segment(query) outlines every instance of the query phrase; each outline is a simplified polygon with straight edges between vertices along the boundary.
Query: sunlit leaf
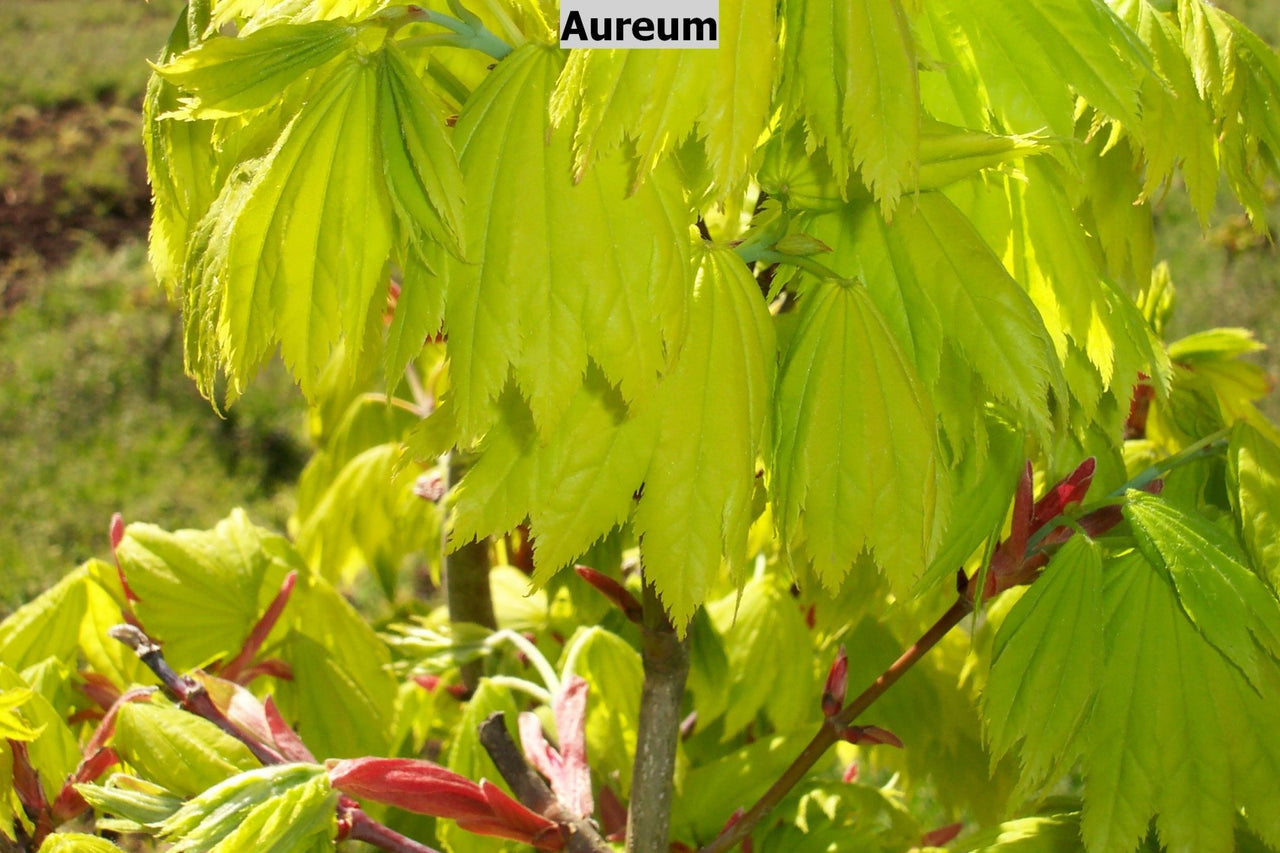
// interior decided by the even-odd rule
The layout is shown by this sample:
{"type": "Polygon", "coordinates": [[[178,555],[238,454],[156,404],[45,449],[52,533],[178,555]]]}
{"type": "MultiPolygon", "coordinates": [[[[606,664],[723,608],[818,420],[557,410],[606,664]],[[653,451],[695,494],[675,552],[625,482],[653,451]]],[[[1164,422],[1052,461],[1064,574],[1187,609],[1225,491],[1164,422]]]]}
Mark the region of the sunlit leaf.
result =
{"type": "Polygon", "coordinates": [[[557,125],[571,124],[574,130],[574,162],[577,175],[584,175],[597,158],[634,139],[638,162],[636,184],[642,182],[671,149],[693,134],[705,148],[714,188],[721,191],[740,187],[768,117],[776,74],[775,61],[778,50],[777,25],[774,5],[764,0],[723,0],[719,10],[718,50],[710,51],[572,50],[551,100],[552,114],[557,125]]]}
{"type": "Polygon", "coordinates": [[[156,73],[188,94],[180,111],[184,117],[201,119],[218,118],[265,106],[277,99],[284,88],[306,72],[325,63],[354,45],[358,33],[355,28],[330,20],[301,24],[280,24],[237,37],[224,36],[211,38],[156,68],[156,73]]]}
{"type": "Polygon", "coordinates": [[[428,240],[434,240],[456,254],[461,252],[463,243],[462,178],[454,152],[427,91],[394,42],[390,42],[377,56],[381,60],[377,110],[380,126],[380,147],[389,195],[399,221],[422,259],[429,255],[428,240]]]}
{"type": "Polygon", "coordinates": [[[771,484],[779,531],[791,549],[809,559],[824,586],[837,588],[861,552],[869,550],[897,589],[905,591],[931,561],[948,504],[938,453],[935,417],[920,380],[862,285],[828,282],[807,293],[800,307],[799,326],[783,357],[777,398],[771,484]]]}
{"type": "Polygon", "coordinates": [[[48,658],[74,663],[80,628],[87,606],[87,574],[84,567],[71,572],[50,588],[9,615],[0,625],[0,661],[17,671],[48,658]]]}
{"type": "Polygon", "coordinates": [[[288,570],[299,567],[295,555],[291,560],[285,540],[251,524],[243,511],[236,511],[209,531],[184,530],[171,533],[149,524],[130,524],[117,554],[132,591],[137,595],[136,612],[152,637],[164,645],[167,660],[181,671],[236,653],[288,570]]]}
{"type": "Polygon", "coordinates": [[[543,582],[615,526],[626,520],[646,472],[655,439],[657,408],[650,406],[636,416],[629,416],[620,395],[610,387],[599,370],[592,367],[579,391],[569,400],[560,423],[548,438],[540,441],[526,405],[510,390],[500,400],[500,420],[481,444],[478,460],[462,479],[456,495],[457,512],[453,520],[452,541],[460,544],[479,536],[505,533],[529,515],[535,548],[536,580],[543,582]]]}
{"type": "Polygon", "coordinates": [[[336,793],[331,793],[324,769],[318,765],[286,764],[259,768],[231,776],[201,791],[162,823],[162,834],[177,841],[180,849],[203,852],[230,853],[252,843],[253,848],[276,853],[299,853],[310,849],[312,834],[333,830],[336,793]]]}
{"type": "Polygon", "coordinates": [[[789,0],[783,5],[787,36],[783,60],[787,68],[780,93],[787,117],[803,121],[810,135],[809,150],[824,146],[841,185],[846,181],[851,167],[856,168],[886,214],[892,211],[900,194],[915,187],[921,116],[915,46],[906,12],[898,0],[856,0],[847,3],[830,0],[789,0]]]}
{"type": "Polygon", "coordinates": [[[491,424],[490,402],[499,395],[512,371],[541,435],[552,429],[581,382],[590,357],[630,403],[651,393],[667,364],[667,346],[675,341],[688,278],[686,217],[673,171],[657,173],[629,198],[626,166],[618,156],[601,162],[575,186],[571,171],[570,131],[552,129],[546,105],[560,67],[559,53],[530,44],[505,59],[468,102],[457,124],[456,137],[466,188],[467,262],[446,264],[449,297],[446,312],[453,401],[463,437],[477,437],[491,424]]]}
{"type": "Polygon", "coordinates": [[[1103,662],[1102,549],[1082,535],[1076,535],[1054,556],[1045,572],[1018,601],[1003,622],[995,639],[991,671],[983,696],[986,734],[997,759],[1019,742],[1024,785],[1033,790],[1049,780],[1049,773],[1059,768],[1090,709],[1103,662]]]}
{"type": "MultiPolygon", "coordinates": [[[[372,63],[340,62],[328,72],[317,96],[304,102],[265,157],[244,164],[227,181],[201,227],[207,234],[188,259],[188,286],[204,291],[196,325],[216,336],[218,362],[226,369],[233,391],[238,391],[265,361],[278,340],[285,361],[306,393],[313,393],[319,373],[340,338],[354,352],[358,352],[391,245],[390,214],[379,162],[376,111],[379,77],[372,63]]],[[[209,355],[197,359],[196,373],[207,375],[209,355]]]]}
{"type": "Polygon", "coordinates": [[[682,632],[697,605],[704,600],[724,560],[733,572],[743,571],[757,463],[764,450],[774,376],[776,343],[773,326],[755,280],[740,259],[729,250],[710,248],[703,250],[690,301],[689,327],[676,365],[664,381],[653,402],[663,419],[634,520],[646,569],[674,623],[682,632]]]}
{"type": "Polygon", "coordinates": [[[258,766],[258,762],[241,742],[224,733],[209,721],[167,703],[126,703],[119,710],[111,743],[118,753],[144,777],[175,793],[189,796],[197,794],[238,773],[258,766]]]}

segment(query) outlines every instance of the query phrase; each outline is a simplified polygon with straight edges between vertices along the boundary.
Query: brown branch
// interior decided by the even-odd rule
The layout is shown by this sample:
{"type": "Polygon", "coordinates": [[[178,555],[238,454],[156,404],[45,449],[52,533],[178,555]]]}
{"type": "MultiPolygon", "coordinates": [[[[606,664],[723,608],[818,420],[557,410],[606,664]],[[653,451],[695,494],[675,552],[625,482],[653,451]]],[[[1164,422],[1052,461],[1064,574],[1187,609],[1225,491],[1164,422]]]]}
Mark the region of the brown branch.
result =
{"type": "Polygon", "coordinates": [[[910,647],[865,690],[840,712],[828,718],[800,754],[758,801],[719,836],[701,849],[699,853],[725,853],[747,838],[753,828],[779,804],[795,785],[799,783],[814,765],[840,738],[841,733],[895,683],[973,609],[973,600],[963,593],[959,599],[910,647]]]}
{"type": "Polygon", "coordinates": [[[277,752],[244,732],[219,709],[202,685],[190,678],[178,675],[166,661],[160,647],[143,631],[134,625],[120,624],[109,629],[110,636],[131,648],[139,658],[158,678],[166,691],[187,711],[205,719],[246,746],[250,751],[264,766],[285,763],[285,759],[277,752]]]}
{"type": "MultiPolygon", "coordinates": [[[[109,629],[109,635],[130,647],[159,679],[167,692],[188,712],[207,720],[245,745],[264,766],[285,763],[286,759],[277,752],[241,730],[217,708],[203,686],[188,677],[178,675],[163,657],[161,647],[136,626],[122,624],[109,629]]],[[[346,837],[363,841],[392,853],[440,853],[435,850],[400,834],[370,817],[353,801],[341,802],[337,806],[340,822],[347,826],[346,837]]]]}
{"type": "Polygon", "coordinates": [[[652,584],[645,581],[643,599],[642,654],[644,673],[635,762],[632,773],[631,798],[627,829],[626,853],[665,853],[669,846],[669,831],[676,751],[682,718],[681,707],[689,666],[688,640],[681,640],[669,620],[652,584]]]}
{"type": "Polygon", "coordinates": [[[567,836],[566,850],[570,853],[612,853],[612,849],[589,820],[576,818],[564,808],[545,781],[532,769],[507,729],[503,712],[494,712],[481,723],[478,730],[481,743],[518,801],[532,810],[557,823],[567,836]]]}

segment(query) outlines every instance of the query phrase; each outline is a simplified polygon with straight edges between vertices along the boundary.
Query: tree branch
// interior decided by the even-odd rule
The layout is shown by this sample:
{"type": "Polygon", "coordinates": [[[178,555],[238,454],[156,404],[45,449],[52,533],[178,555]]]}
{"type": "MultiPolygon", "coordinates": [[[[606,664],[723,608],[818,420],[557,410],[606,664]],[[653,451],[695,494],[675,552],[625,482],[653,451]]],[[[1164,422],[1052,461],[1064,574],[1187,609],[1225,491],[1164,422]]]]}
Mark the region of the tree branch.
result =
{"type": "Polygon", "coordinates": [[[633,769],[626,846],[627,853],[667,853],[676,750],[680,735],[681,707],[689,665],[688,640],[680,640],[669,620],[652,584],[646,580],[643,591],[642,655],[644,673],[635,762],[633,769]]]}
{"type": "MultiPolygon", "coordinates": [[[[157,677],[170,695],[177,699],[183,709],[210,722],[245,745],[264,766],[286,763],[282,755],[241,730],[219,710],[203,686],[188,677],[178,675],[165,660],[160,646],[135,625],[116,625],[109,630],[110,636],[130,647],[157,677]]],[[[348,826],[346,837],[363,841],[392,853],[440,853],[435,850],[400,834],[370,817],[354,801],[344,797],[337,807],[340,820],[348,826]]]]}
{"type": "Polygon", "coordinates": [[[545,781],[532,769],[507,729],[503,712],[494,712],[481,723],[478,730],[481,743],[518,801],[532,810],[557,823],[567,834],[566,850],[570,853],[612,853],[612,849],[589,820],[576,818],[564,808],[545,781]]]}
{"type": "Polygon", "coordinates": [[[131,648],[140,659],[158,678],[167,692],[186,710],[211,722],[227,734],[244,744],[263,765],[284,764],[284,759],[279,753],[245,733],[228,718],[214,703],[203,686],[191,679],[177,674],[166,661],[159,646],[137,626],[122,624],[109,629],[110,636],[131,648]]]}
{"type": "Polygon", "coordinates": [[[842,732],[849,726],[895,683],[974,608],[972,599],[963,591],[958,600],[910,647],[865,690],[841,711],[825,720],[822,726],[793,762],[757,802],[719,836],[701,849],[700,853],[725,853],[747,838],[753,828],[777,806],[796,784],[800,782],[813,766],[841,737],[842,732]]]}

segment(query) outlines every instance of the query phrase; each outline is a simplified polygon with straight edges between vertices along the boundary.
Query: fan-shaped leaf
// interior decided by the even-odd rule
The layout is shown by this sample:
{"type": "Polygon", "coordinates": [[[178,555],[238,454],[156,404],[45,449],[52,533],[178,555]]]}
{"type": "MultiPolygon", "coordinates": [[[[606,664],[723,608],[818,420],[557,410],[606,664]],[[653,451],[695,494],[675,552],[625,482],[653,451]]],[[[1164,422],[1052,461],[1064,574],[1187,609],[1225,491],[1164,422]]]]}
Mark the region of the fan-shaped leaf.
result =
{"type": "Polygon", "coordinates": [[[530,405],[540,435],[554,428],[592,358],[629,403],[651,392],[667,364],[666,346],[676,338],[688,276],[686,220],[676,178],[668,169],[656,174],[628,198],[626,168],[619,156],[601,162],[575,186],[571,178],[570,131],[552,129],[547,104],[561,63],[558,52],[529,44],[505,59],[469,100],[455,129],[467,196],[467,262],[446,264],[449,297],[446,312],[453,397],[462,436],[476,438],[492,423],[491,401],[504,389],[510,371],[530,405]]]}
{"type": "Polygon", "coordinates": [[[784,112],[788,118],[803,121],[810,135],[809,150],[824,145],[840,186],[846,183],[851,166],[857,168],[887,215],[892,211],[901,193],[916,186],[921,115],[915,46],[907,16],[899,0],[789,0],[784,5],[786,37],[784,61],[787,72],[783,79],[781,95],[784,112]]]}
{"type": "Polygon", "coordinates": [[[583,175],[596,159],[630,140],[634,140],[638,162],[636,184],[644,180],[664,155],[693,132],[705,147],[714,189],[724,191],[740,187],[767,119],[776,75],[777,25],[774,5],[766,0],[722,0],[718,51],[573,50],[551,101],[556,125],[573,124],[576,174],[583,175]]]}
{"type": "MultiPolygon", "coordinates": [[[[1272,734],[1280,724],[1280,682],[1273,663],[1259,669],[1253,686],[1205,637],[1190,619],[1165,569],[1153,569],[1138,553],[1113,561],[1104,572],[1107,656],[1086,736],[1083,839],[1090,852],[1130,851],[1145,835],[1152,815],[1161,840],[1168,848],[1202,851],[1232,851],[1236,808],[1246,806],[1249,824],[1275,844],[1280,826],[1273,809],[1263,805],[1280,794],[1280,750],[1272,734]]],[[[1137,512],[1147,522],[1162,511],[1144,507],[1137,512]]]]}
{"type": "Polygon", "coordinates": [[[1272,667],[1280,657],[1280,601],[1250,569],[1238,544],[1222,529],[1155,496],[1130,491],[1124,507],[1125,516],[1133,526],[1143,555],[1171,584],[1188,619],[1221,654],[1256,684],[1261,667],[1272,667]]]}
{"type": "Polygon", "coordinates": [[[306,101],[262,160],[243,164],[228,180],[203,223],[188,261],[188,287],[203,292],[191,322],[206,335],[213,332],[234,393],[265,362],[275,341],[306,394],[315,392],[317,377],[341,337],[352,354],[359,352],[391,244],[391,227],[378,148],[377,104],[379,75],[374,64],[350,61],[337,64],[323,81],[317,81],[318,95],[306,101]]]}
{"type": "Polygon", "coordinates": [[[768,400],[773,387],[776,345],[773,325],[754,277],[735,253],[723,248],[705,248],[702,254],[692,294],[688,331],[677,362],[652,401],[663,421],[634,520],[648,579],[653,582],[674,623],[682,633],[695,608],[703,602],[724,560],[735,573],[744,564],[757,460],[763,452],[768,420],[768,400]]]}
{"type": "Polygon", "coordinates": [[[1102,548],[1082,535],[1076,535],[1054,556],[1046,570],[1009,612],[995,638],[991,671],[983,697],[987,736],[996,760],[1019,742],[1024,786],[1034,789],[1051,780],[1049,774],[1074,755],[1072,741],[1090,709],[1103,663],[1102,548]]]}
{"type": "Polygon", "coordinates": [[[935,418],[925,390],[862,285],[826,283],[803,297],[797,329],[783,358],[778,390],[771,487],[779,531],[792,550],[809,558],[824,586],[837,587],[862,551],[869,550],[897,589],[905,592],[932,558],[947,500],[939,459],[935,418]]]}

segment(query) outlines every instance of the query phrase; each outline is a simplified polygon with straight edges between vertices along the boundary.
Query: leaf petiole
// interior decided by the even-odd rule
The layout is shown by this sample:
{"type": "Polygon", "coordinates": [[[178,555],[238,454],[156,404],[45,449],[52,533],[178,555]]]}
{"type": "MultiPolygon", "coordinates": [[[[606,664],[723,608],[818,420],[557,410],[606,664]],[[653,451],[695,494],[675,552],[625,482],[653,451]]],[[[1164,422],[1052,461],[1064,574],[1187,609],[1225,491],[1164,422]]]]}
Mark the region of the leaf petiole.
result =
{"type": "Polygon", "coordinates": [[[500,61],[513,51],[512,46],[488,29],[478,17],[466,10],[459,4],[454,3],[450,6],[464,17],[454,17],[430,9],[416,8],[410,15],[411,21],[435,24],[451,32],[438,33],[399,40],[398,45],[403,48],[446,46],[462,47],[478,50],[500,61]]]}

